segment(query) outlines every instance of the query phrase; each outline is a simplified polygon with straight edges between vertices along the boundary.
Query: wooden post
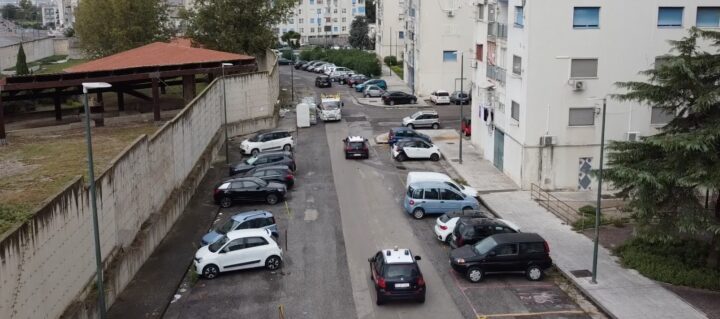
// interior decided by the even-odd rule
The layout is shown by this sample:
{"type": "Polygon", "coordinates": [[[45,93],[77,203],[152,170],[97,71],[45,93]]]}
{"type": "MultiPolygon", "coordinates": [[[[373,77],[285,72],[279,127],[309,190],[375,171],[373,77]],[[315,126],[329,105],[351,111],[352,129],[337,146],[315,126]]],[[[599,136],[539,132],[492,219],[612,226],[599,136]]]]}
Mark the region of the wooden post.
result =
{"type": "Polygon", "coordinates": [[[195,79],[195,75],[185,75],[182,77],[183,89],[183,97],[186,104],[190,102],[195,97],[196,93],[195,79]]]}
{"type": "Polygon", "coordinates": [[[215,77],[214,73],[208,73],[207,82],[209,84],[213,81],[215,77]]]}
{"type": "Polygon", "coordinates": [[[4,115],[3,105],[1,95],[1,88],[0,91],[0,146],[5,145],[7,144],[5,128],[4,115]]]}
{"type": "Polygon", "coordinates": [[[159,83],[158,78],[152,78],[152,96],[153,100],[154,120],[156,121],[160,121],[161,119],[160,109],[159,92],[159,83]]]}
{"type": "Polygon", "coordinates": [[[117,95],[118,111],[120,111],[121,112],[125,110],[124,99],[124,95],[122,91],[120,90],[116,91],[117,95]]]}
{"type": "Polygon", "coordinates": [[[54,104],[55,115],[56,121],[61,121],[62,119],[61,99],[59,94],[60,90],[61,89],[56,89],[55,95],[53,96],[54,104]]]}

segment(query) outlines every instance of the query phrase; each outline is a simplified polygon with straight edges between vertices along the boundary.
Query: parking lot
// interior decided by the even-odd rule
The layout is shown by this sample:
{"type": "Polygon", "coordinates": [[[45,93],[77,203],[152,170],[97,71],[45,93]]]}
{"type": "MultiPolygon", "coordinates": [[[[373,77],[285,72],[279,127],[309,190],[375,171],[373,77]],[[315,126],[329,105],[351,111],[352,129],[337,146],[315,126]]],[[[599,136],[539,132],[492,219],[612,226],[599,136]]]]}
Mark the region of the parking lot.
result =
{"type": "MultiPolygon", "coordinates": [[[[401,205],[405,190],[405,179],[409,171],[434,171],[454,175],[443,160],[436,162],[417,160],[398,163],[392,159],[387,145],[374,143],[372,138],[399,124],[401,118],[415,112],[412,108],[386,108],[356,104],[352,96],[360,96],[346,86],[336,85],[326,89],[313,88],[315,75],[304,71],[294,71],[294,86],[297,97],[318,93],[341,93],[345,106],[342,111],[343,120],[339,122],[320,123],[295,133],[296,183],[285,202],[270,206],[265,204],[238,204],[219,212],[215,223],[222,223],[235,212],[266,208],[274,214],[280,233],[279,245],[284,249],[284,265],[279,271],[245,270],[222,274],[214,280],[200,279],[186,291],[179,291],[180,298],[168,307],[165,318],[195,318],[202,317],[225,318],[249,317],[256,318],[277,318],[280,306],[288,318],[590,318],[558,284],[564,280],[552,272],[544,281],[530,282],[521,275],[490,276],[478,284],[472,284],[451,270],[448,260],[449,247],[436,239],[432,229],[436,217],[415,220],[405,213],[401,205]],[[420,263],[428,288],[426,303],[400,302],[377,307],[367,259],[380,249],[397,246],[411,249],[414,254],[422,256],[420,263]],[[370,139],[370,158],[366,160],[345,160],[342,139],[349,135],[360,135],[370,139]]],[[[459,107],[454,105],[436,106],[443,127],[459,127],[459,107]]],[[[282,66],[281,87],[289,90],[290,66],[282,66]]],[[[290,113],[281,126],[292,127],[294,118],[290,113]]]]}

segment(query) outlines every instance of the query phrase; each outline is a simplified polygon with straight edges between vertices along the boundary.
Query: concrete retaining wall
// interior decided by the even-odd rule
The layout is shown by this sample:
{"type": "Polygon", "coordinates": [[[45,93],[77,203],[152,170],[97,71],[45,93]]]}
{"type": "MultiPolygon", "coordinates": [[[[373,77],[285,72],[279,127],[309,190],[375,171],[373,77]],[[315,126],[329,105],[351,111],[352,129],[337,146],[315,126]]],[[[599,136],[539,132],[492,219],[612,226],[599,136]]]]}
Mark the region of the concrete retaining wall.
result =
{"type": "MultiPolygon", "coordinates": [[[[108,308],[170,229],[183,210],[221,147],[221,132],[224,115],[222,104],[222,78],[218,78],[178,114],[151,137],[141,136],[115,159],[110,167],[97,178],[98,211],[108,308]]],[[[90,318],[95,317],[96,292],[94,288],[95,262],[91,212],[89,206],[89,194],[82,179],[78,177],[37,211],[32,219],[7,233],[0,240],[0,313],[2,318],[90,318]]],[[[238,134],[275,126],[274,102],[279,91],[278,73],[273,63],[268,71],[227,77],[228,116],[231,132],[238,134]]]]}
{"type": "MultiPolygon", "coordinates": [[[[28,62],[32,62],[44,58],[55,55],[55,38],[50,37],[31,41],[23,42],[23,48],[28,62]]],[[[0,71],[15,66],[17,62],[17,55],[20,44],[18,44],[0,47],[0,71]]]]}

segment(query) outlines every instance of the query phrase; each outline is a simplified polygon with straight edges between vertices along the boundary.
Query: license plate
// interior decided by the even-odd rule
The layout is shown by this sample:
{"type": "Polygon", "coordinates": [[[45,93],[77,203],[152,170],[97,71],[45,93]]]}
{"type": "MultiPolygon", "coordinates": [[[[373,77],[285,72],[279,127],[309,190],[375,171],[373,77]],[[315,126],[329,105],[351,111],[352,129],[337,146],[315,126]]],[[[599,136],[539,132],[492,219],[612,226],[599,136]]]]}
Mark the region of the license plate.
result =
{"type": "Polygon", "coordinates": [[[361,156],[361,154],[353,154],[353,156],[357,157],[361,156]]]}
{"type": "Polygon", "coordinates": [[[410,286],[410,284],[408,283],[397,283],[396,285],[395,283],[395,288],[409,288],[410,286]]]}

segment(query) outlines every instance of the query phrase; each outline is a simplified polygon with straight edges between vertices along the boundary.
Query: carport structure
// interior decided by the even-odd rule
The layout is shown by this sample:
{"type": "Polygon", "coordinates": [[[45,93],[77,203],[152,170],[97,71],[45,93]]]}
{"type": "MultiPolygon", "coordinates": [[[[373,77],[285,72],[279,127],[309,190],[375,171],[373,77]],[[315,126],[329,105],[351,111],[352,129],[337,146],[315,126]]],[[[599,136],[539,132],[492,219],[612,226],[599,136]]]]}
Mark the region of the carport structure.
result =
{"type": "MultiPolygon", "coordinates": [[[[3,102],[8,101],[30,100],[42,98],[52,98],[54,102],[56,120],[62,121],[61,98],[82,94],[82,82],[107,82],[113,86],[103,92],[115,92],[117,96],[118,111],[125,111],[124,95],[127,94],[151,102],[153,107],[154,120],[160,121],[160,94],[167,86],[182,85],[184,99],[187,104],[196,96],[196,82],[201,81],[211,82],[217,75],[253,72],[259,69],[254,57],[238,54],[191,47],[189,41],[176,41],[171,43],[157,42],[65,69],[65,73],[8,77],[0,80],[0,145],[5,143],[6,139],[3,102]],[[152,88],[152,97],[137,90],[152,88]],[[203,79],[196,75],[207,75],[203,79]],[[229,64],[233,66],[225,66],[223,71],[223,64],[229,64]]],[[[103,113],[102,92],[97,92],[97,105],[92,112],[103,113]]]]}

